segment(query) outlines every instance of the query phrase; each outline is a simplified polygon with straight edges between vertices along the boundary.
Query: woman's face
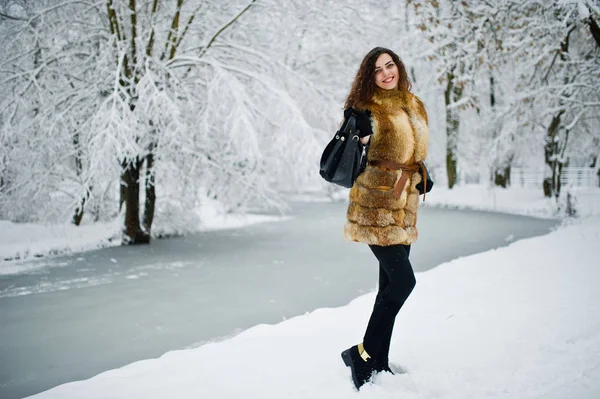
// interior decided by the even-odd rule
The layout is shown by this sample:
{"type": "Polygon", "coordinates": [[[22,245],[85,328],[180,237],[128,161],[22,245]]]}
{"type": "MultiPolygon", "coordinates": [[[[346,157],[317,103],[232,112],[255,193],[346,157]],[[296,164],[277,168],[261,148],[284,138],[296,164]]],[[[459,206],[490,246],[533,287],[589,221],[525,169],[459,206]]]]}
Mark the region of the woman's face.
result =
{"type": "Polygon", "coordinates": [[[382,89],[387,90],[395,89],[398,84],[398,67],[394,62],[389,54],[383,53],[377,58],[375,66],[375,81],[376,85],[382,89]]]}

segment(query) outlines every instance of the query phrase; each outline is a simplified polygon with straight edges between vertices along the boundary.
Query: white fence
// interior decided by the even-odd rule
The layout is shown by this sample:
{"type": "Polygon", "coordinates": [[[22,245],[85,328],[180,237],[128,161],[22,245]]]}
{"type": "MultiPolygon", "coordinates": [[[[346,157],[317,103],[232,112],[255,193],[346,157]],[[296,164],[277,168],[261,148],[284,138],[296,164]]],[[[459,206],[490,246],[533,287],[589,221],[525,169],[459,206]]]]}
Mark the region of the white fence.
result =
{"type": "MultiPolygon", "coordinates": [[[[563,187],[600,187],[600,180],[594,168],[576,167],[563,167],[561,175],[561,183],[563,187]]],[[[541,186],[544,179],[544,169],[511,167],[510,181],[512,186],[526,187],[537,186],[541,186]]]]}

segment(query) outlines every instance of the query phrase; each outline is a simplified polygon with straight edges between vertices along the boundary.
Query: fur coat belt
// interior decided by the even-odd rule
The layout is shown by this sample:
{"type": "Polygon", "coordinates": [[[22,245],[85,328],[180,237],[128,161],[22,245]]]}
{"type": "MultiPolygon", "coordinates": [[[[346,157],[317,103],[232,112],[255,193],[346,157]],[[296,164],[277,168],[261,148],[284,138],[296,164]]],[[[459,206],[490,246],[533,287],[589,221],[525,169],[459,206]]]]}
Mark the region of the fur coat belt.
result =
{"type": "Polygon", "coordinates": [[[381,166],[387,168],[391,170],[401,170],[407,173],[402,173],[395,186],[393,194],[396,198],[400,198],[402,192],[406,184],[409,174],[416,172],[421,171],[422,181],[424,182],[423,187],[424,185],[423,201],[425,201],[426,192],[427,188],[427,170],[423,162],[419,162],[415,164],[411,165],[406,165],[400,164],[393,162],[383,160],[385,161],[372,161],[371,164],[375,166],[381,166]]]}
{"type": "Polygon", "coordinates": [[[407,245],[416,241],[418,234],[416,226],[419,197],[416,185],[425,178],[423,169],[418,166],[426,159],[429,133],[427,123],[427,116],[423,103],[414,95],[403,91],[377,89],[373,99],[363,107],[370,110],[372,115],[371,123],[373,132],[368,153],[368,163],[364,172],[358,177],[350,191],[350,201],[344,233],[347,239],[368,244],[385,246],[399,244],[407,245]]]}

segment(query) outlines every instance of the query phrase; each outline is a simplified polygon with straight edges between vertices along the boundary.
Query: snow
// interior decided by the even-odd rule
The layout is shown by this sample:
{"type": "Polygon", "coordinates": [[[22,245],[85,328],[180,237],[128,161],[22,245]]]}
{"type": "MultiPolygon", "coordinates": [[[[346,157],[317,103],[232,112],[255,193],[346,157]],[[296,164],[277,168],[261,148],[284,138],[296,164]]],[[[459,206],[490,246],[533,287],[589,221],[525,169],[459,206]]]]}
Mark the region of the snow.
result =
{"type": "MultiPolygon", "coordinates": [[[[0,275],[19,273],[40,265],[31,265],[27,261],[33,258],[81,252],[104,247],[121,245],[121,223],[118,219],[108,223],[93,223],[77,226],[70,224],[61,224],[47,225],[24,223],[15,223],[8,221],[0,220],[0,275]]],[[[252,224],[285,220],[287,217],[280,216],[249,214],[231,214],[222,212],[218,204],[212,203],[199,209],[195,212],[200,223],[192,230],[184,231],[187,233],[244,227],[252,224]]],[[[152,233],[160,236],[182,234],[181,223],[164,220],[152,233]]],[[[157,222],[161,222],[163,218],[157,215],[157,222]]]]}
{"type": "MultiPolygon", "coordinates": [[[[454,260],[429,271],[417,274],[417,286],[399,315],[393,337],[390,358],[395,375],[381,374],[360,390],[362,398],[545,398],[600,398],[600,294],[595,285],[600,279],[597,244],[600,240],[600,217],[590,217],[583,220],[573,220],[548,235],[518,241],[502,248],[454,260]]],[[[208,343],[198,348],[169,352],[157,359],[143,360],[118,369],[105,372],[89,380],[62,385],[31,397],[40,399],[61,398],[262,398],[348,398],[355,393],[349,372],[338,355],[342,350],[360,341],[374,300],[374,292],[356,298],[345,307],[318,310],[274,325],[258,325],[224,341],[208,343]]]]}
{"type": "MultiPolygon", "coordinates": [[[[25,259],[71,252],[77,252],[114,245],[120,245],[120,224],[115,222],[103,223],[97,223],[86,225],[76,226],[72,224],[63,224],[47,225],[27,223],[15,223],[0,219],[0,264],[15,259],[25,259]]],[[[4,274],[6,267],[2,266],[0,270],[0,274],[4,274]]]]}
{"type": "MultiPolygon", "coordinates": [[[[558,201],[544,197],[541,188],[530,189],[522,188],[514,188],[506,189],[473,184],[450,189],[443,187],[435,186],[424,202],[424,206],[436,206],[463,209],[469,209],[490,211],[547,218],[564,217],[566,199],[563,195],[558,201]]],[[[571,193],[573,204],[579,217],[600,216],[600,188],[570,188],[563,191],[571,193]]]]}
{"type": "Polygon", "coordinates": [[[580,19],[584,20],[590,17],[590,11],[587,7],[585,3],[581,0],[577,2],[578,8],[578,10],[580,19]]]}

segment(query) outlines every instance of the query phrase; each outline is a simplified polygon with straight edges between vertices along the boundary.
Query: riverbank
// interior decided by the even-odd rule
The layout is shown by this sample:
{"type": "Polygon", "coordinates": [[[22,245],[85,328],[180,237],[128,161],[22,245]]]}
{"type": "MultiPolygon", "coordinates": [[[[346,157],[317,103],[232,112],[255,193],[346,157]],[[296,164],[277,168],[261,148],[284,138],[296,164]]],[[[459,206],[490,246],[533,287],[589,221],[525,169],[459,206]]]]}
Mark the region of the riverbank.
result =
{"type": "MultiPolygon", "coordinates": [[[[121,220],[104,223],[93,223],[76,226],[69,224],[48,225],[15,223],[0,220],[0,274],[13,273],[18,269],[18,262],[44,257],[76,253],[104,247],[121,245],[121,220]]],[[[544,198],[540,190],[516,188],[504,189],[487,187],[480,185],[457,186],[451,190],[437,186],[428,194],[421,206],[489,211],[546,218],[566,218],[569,214],[566,199],[557,200],[544,198]]],[[[225,214],[219,209],[218,204],[208,204],[197,212],[198,226],[184,233],[190,233],[228,228],[239,228],[256,223],[279,221],[286,219],[278,216],[247,214],[243,215],[225,214]]],[[[572,196],[570,202],[574,217],[585,218],[600,214],[600,189],[571,190],[572,196]]],[[[339,190],[328,196],[318,193],[290,196],[292,200],[313,201],[347,201],[347,190],[339,190]]],[[[155,235],[181,235],[168,221],[162,221],[158,218],[155,235]]]]}

